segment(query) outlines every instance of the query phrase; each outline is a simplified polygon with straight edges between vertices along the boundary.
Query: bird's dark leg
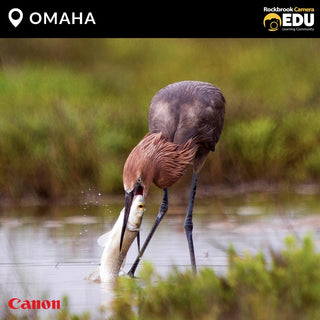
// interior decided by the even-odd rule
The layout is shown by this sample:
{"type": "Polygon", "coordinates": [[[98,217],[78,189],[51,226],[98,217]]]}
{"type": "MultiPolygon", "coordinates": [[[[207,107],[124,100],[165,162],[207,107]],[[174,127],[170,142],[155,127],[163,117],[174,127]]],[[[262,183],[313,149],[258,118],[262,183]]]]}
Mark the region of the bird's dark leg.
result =
{"type": "Polygon", "coordinates": [[[186,233],[188,243],[191,262],[192,268],[193,273],[196,274],[197,272],[195,256],[194,249],[192,233],[193,227],[192,217],[193,211],[194,201],[196,190],[197,183],[198,179],[198,174],[194,172],[192,178],[192,182],[191,186],[190,195],[187,213],[186,216],[184,226],[186,233]]]}
{"type": "Polygon", "coordinates": [[[164,189],[162,202],[160,206],[159,211],[151,230],[150,231],[136,259],[128,273],[129,276],[133,277],[137,267],[141,259],[144,252],[157,228],[168,209],[168,190],[164,189]]]}

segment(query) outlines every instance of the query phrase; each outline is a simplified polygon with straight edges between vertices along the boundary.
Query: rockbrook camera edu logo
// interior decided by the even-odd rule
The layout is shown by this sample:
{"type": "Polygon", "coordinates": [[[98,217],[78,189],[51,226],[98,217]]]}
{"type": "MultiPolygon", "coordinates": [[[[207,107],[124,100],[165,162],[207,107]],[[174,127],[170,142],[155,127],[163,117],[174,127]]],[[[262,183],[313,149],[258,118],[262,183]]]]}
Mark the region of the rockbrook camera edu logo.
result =
{"type": "MultiPolygon", "coordinates": [[[[44,24],[69,24],[73,25],[78,24],[96,24],[93,14],[89,12],[85,14],[82,12],[70,12],[72,13],[64,12],[61,13],[57,12],[49,13],[45,12],[39,13],[41,12],[32,12],[29,16],[29,23],[36,25],[41,23],[44,24]]],[[[8,16],[9,20],[15,28],[20,24],[24,16],[23,12],[18,8],[13,8],[9,11],[8,16]]]]}
{"type": "Polygon", "coordinates": [[[264,7],[264,12],[268,12],[263,20],[263,24],[266,29],[267,30],[272,32],[280,30],[283,31],[314,31],[314,8],[310,8],[290,7],[286,8],[272,7],[273,8],[264,7]]]}

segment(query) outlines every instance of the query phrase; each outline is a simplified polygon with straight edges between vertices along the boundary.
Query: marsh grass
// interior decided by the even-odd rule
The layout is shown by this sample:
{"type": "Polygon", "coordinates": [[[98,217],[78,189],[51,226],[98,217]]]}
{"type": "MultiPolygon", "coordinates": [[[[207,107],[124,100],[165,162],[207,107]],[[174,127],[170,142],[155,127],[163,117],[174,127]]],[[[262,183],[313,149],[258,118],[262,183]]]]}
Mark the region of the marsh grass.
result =
{"type": "Polygon", "coordinates": [[[114,319],[198,319],[202,320],[211,319],[266,319],[270,320],[281,319],[318,319],[320,315],[319,311],[320,295],[320,255],[316,252],[312,239],[306,236],[301,242],[289,235],[286,240],[285,249],[281,252],[271,252],[271,261],[267,262],[265,255],[261,253],[254,255],[247,253],[239,255],[231,246],[229,252],[229,266],[225,276],[219,276],[210,268],[202,268],[195,278],[191,271],[180,272],[175,268],[165,277],[158,275],[150,264],[145,264],[139,275],[139,280],[122,278],[117,289],[117,295],[113,303],[114,319]]]}
{"type": "Polygon", "coordinates": [[[275,183],[320,182],[320,111],[319,107],[320,63],[318,57],[320,42],[316,39],[101,39],[2,39],[0,43],[0,52],[3,67],[0,76],[0,196],[17,200],[29,195],[45,199],[69,198],[79,194],[80,189],[91,185],[105,193],[114,193],[122,191],[122,170],[125,159],[131,150],[147,131],[147,115],[149,102],[156,91],[171,82],[194,79],[212,82],[222,89],[227,99],[227,109],[224,129],[215,154],[210,156],[206,164],[206,174],[201,176],[202,184],[227,183],[232,185],[259,180],[275,183]]]}
{"type": "MultiPolygon", "coordinates": [[[[121,182],[121,172],[119,159],[132,143],[132,137],[126,135],[126,128],[130,128],[133,137],[137,135],[137,128],[129,123],[133,120],[133,111],[128,112],[132,116],[121,118],[115,105],[104,98],[102,92],[85,76],[63,69],[46,68],[46,70],[40,70],[34,67],[26,67],[25,69],[9,76],[3,74],[0,80],[2,88],[0,138],[1,149],[0,153],[1,163],[1,193],[16,197],[20,197],[29,192],[37,196],[46,198],[61,195],[69,195],[76,188],[78,192],[81,186],[104,184],[106,192],[112,192],[121,182]]],[[[136,112],[135,119],[140,118],[136,112]]]]}

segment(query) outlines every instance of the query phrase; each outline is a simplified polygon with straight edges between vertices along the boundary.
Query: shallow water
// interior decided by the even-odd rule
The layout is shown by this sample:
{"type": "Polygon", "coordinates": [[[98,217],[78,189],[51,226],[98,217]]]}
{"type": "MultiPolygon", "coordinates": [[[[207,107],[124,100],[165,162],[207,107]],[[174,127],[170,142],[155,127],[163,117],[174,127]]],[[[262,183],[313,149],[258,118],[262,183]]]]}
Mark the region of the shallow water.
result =
{"type": "MultiPolygon", "coordinates": [[[[0,296],[1,300],[0,315],[5,314],[7,301],[11,298],[61,300],[64,295],[69,296],[70,310],[75,313],[86,311],[96,314],[106,294],[104,287],[85,278],[98,267],[103,248],[98,247],[96,239],[111,228],[122,208],[122,203],[107,203],[101,200],[87,201],[81,206],[3,208],[0,214],[0,296]]],[[[319,195],[307,194],[286,194],[285,196],[258,193],[229,198],[197,199],[194,211],[194,240],[198,268],[205,266],[211,267],[218,273],[223,273],[227,266],[226,251],[231,242],[239,253],[246,251],[253,253],[263,250],[267,255],[269,248],[281,249],[284,237],[291,232],[302,238],[308,231],[313,233],[317,247],[320,248],[320,205],[318,201],[319,195]]],[[[144,255],[144,259],[153,263],[159,274],[166,274],[175,265],[182,270],[190,267],[189,255],[183,225],[186,205],[172,205],[160,225],[144,255]]],[[[157,210],[157,204],[147,204],[147,210],[143,219],[141,239],[143,241],[154,220],[157,210]]],[[[126,261],[125,270],[129,269],[138,253],[135,242],[130,249],[126,261]]],[[[42,310],[40,314],[46,317],[50,311],[42,310]]],[[[23,310],[16,310],[13,312],[19,314],[23,310]]]]}

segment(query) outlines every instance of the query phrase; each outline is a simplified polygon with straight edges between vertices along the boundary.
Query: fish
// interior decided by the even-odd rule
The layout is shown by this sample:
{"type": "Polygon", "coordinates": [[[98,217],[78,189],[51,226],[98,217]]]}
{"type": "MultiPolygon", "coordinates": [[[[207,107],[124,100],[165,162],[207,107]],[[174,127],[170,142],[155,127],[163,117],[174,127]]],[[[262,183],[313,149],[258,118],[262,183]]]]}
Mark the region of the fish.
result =
{"type": "MultiPolygon", "coordinates": [[[[97,241],[100,246],[104,247],[98,270],[101,282],[115,283],[128,251],[131,245],[136,238],[138,239],[138,250],[140,246],[140,239],[139,235],[140,227],[145,209],[145,201],[143,195],[138,195],[134,198],[129,215],[128,222],[121,250],[120,249],[120,239],[125,208],[122,209],[117,220],[110,231],[99,237],[97,241]]],[[[90,274],[89,278],[93,278],[90,274]]]]}

